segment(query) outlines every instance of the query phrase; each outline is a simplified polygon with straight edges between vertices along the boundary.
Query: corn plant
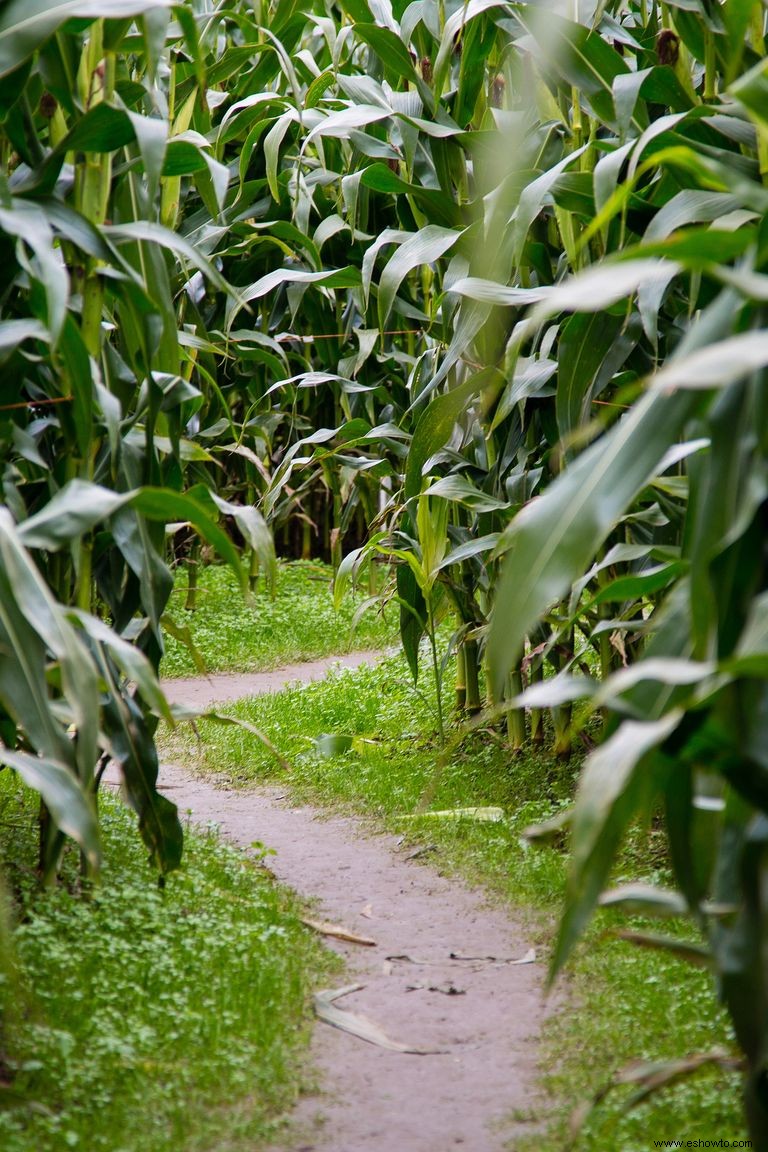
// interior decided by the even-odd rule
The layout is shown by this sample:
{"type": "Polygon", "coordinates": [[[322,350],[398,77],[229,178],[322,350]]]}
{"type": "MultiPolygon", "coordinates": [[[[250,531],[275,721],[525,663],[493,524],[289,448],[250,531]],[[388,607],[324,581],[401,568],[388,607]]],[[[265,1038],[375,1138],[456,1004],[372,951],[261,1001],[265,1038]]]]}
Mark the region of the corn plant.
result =
{"type": "MultiPolygon", "coordinates": [[[[682,951],[713,968],[745,1059],[745,1105],[750,1130],[758,1146],[766,1141],[763,915],[760,908],[766,810],[760,783],[767,737],[762,727],[764,667],[765,368],[768,362],[764,309],[765,120],[764,17],[760,6],[740,14],[727,4],[717,21],[673,7],[641,12],[629,7],[594,29],[557,21],[562,51],[546,55],[534,22],[526,44],[548,86],[573,85],[569,128],[592,140],[587,157],[560,194],[549,184],[563,251],[560,281],[532,289],[468,280],[457,287],[469,297],[514,308],[531,300],[535,306],[512,325],[505,356],[514,370],[533,348],[551,346],[554,324],[559,354],[554,411],[563,445],[559,472],[540,497],[517,513],[498,541],[502,567],[493,610],[490,651],[498,683],[520,659],[530,630],[546,619],[554,643],[576,623],[600,653],[603,679],[566,670],[520,699],[557,706],[580,697],[608,714],[604,741],[586,765],[572,818],[572,872],[552,970],[561,968],[599,899],[662,914],[685,908],[704,940],[682,951]],[[677,890],[605,890],[613,860],[630,821],[662,802],[677,890]],[[635,345],[618,377],[599,377],[621,340],[635,345]],[[587,406],[599,396],[618,405],[597,419],[587,406]]],[[[681,944],[661,935],[638,942],[680,950],[681,944]]]]}
{"type": "Polygon", "coordinates": [[[172,719],[157,682],[164,619],[173,578],[166,561],[168,523],[189,524],[241,572],[238,554],[218,519],[230,515],[267,565],[271,554],[261,518],[254,508],[228,503],[211,490],[208,453],[191,438],[213,381],[197,361],[209,344],[186,304],[194,274],[202,277],[203,292],[230,294],[230,287],[202,250],[174,232],[181,181],[188,180],[215,216],[229,180],[203,135],[190,128],[189,108],[205,100],[207,71],[194,10],[146,0],[65,3],[9,3],[0,16],[1,129],[0,226],[3,259],[0,331],[4,379],[0,423],[4,500],[2,528],[3,633],[2,760],[42,794],[40,870],[47,879],[54,876],[65,833],[79,841],[88,869],[98,864],[95,792],[107,759],[117,762],[153,863],[163,872],[178,864],[182,834],[174,806],[156,791],[157,761],[153,738],[158,716],[172,719]]]}

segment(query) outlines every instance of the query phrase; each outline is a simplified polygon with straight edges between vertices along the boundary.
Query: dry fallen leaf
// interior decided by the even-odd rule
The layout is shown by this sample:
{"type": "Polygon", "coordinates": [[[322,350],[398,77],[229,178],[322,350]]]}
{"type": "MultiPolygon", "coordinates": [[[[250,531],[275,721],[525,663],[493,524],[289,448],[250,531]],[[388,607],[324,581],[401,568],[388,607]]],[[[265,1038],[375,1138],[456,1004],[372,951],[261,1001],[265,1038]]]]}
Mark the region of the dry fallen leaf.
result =
{"type": "Polygon", "coordinates": [[[423,990],[438,993],[449,996],[453,996],[466,995],[466,990],[459,988],[452,984],[438,985],[429,985],[421,983],[406,985],[405,991],[407,992],[423,990]]]}
{"type": "Polygon", "coordinates": [[[466,955],[450,952],[450,959],[456,961],[480,963],[506,964],[512,966],[530,964],[536,961],[536,954],[535,949],[529,949],[522,957],[518,958],[498,957],[491,955],[480,956],[478,955],[466,955]]]}
{"type": "Polygon", "coordinates": [[[435,845],[429,844],[417,848],[410,852],[405,857],[405,861],[411,861],[419,858],[422,856],[437,850],[435,845]]]}
{"type": "Polygon", "coordinates": [[[302,917],[300,922],[319,934],[336,938],[348,942],[366,946],[376,946],[377,942],[374,939],[357,934],[340,925],[325,921],[317,921],[302,917]]]}
{"type": "Polygon", "coordinates": [[[424,959],[413,957],[407,954],[395,954],[387,957],[387,961],[406,963],[422,966],[440,966],[445,961],[424,959]]]}
{"type": "Polygon", "coordinates": [[[510,964],[515,965],[522,965],[536,962],[537,957],[535,949],[531,948],[521,958],[509,961],[510,964]]]}
{"type": "Polygon", "coordinates": [[[332,1026],[382,1048],[392,1051],[411,1054],[426,1055],[444,1053],[444,1049],[413,1047],[391,1039],[376,1024],[365,1017],[337,1008],[333,1002],[345,995],[362,990],[363,985],[352,985],[336,990],[327,990],[315,994],[314,999],[315,1012],[318,1018],[332,1026]]]}

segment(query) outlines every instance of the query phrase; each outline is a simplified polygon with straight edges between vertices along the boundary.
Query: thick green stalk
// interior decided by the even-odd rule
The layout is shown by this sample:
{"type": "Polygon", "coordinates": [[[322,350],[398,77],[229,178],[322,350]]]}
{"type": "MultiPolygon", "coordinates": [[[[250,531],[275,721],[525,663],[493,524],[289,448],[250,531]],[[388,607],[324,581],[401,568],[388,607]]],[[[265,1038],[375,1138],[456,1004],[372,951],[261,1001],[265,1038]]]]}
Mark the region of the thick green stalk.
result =
{"type": "Polygon", "coordinates": [[[479,668],[478,645],[476,639],[466,639],[463,646],[465,665],[465,678],[466,690],[465,703],[466,711],[472,716],[482,711],[482,702],[479,684],[479,668]]]}
{"type": "MultiPolygon", "coordinates": [[[[566,704],[552,708],[552,716],[555,736],[554,751],[555,755],[566,760],[570,757],[572,748],[571,737],[572,704],[566,704]]],[[[562,637],[559,647],[555,650],[554,657],[555,668],[559,671],[566,667],[573,652],[573,634],[572,630],[562,637]]]]}
{"type": "Polygon", "coordinates": [[[249,589],[251,593],[255,592],[257,588],[261,565],[258,554],[255,549],[252,549],[250,554],[248,584],[249,582],[249,589]]]}
{"type": "Polygon", "coordinates": [[[456,657],[456,668],[455,701],[456,711],[460,715],[465,711],[466,703],[466,684],[465,661],[465,648],[463,643],[458,646],[456,657]]]}
{"type": "MultiPolygon", "coordinates": [[[[541,745],[544,741],[544,714],[542,709],[538,708],[530,708],[530,738],[532,743],[541,745]]],[[[530,680],[531,684],[543,681],[543,668],[540,662],[534,661],[530,668],[530,680]]]]}
{"type": "Polygon", "coordinates": [[[750,24],[749,37],[751,45],[758,54],[763,55],[765,46],[764,40],[765,34],[765,17],[762,3],[758,1],[753,4],[750,24]]]}
{"type": "MultiPolygon", "coordinates": [[[[614,669],[614,651],[610,641],[610,636],[608,632],[602,631],[599,637],[599,651],[601,679],[605,681],[614,669]]],[[[598,587],[602,587],[610,583],[612,576],[609,570],[602,569],[598,575],[598,587]]],[[[602,621],[610,618],[610,606],[602,602],[598,607],[598,618],[602,621]]]]}
{"type": "Polygon", "coordinates": [[[198,575],[200,560],[201,544],[200,539],[196,534],[192,541],[188,555],[185,562],[187,573],[187,592],[184,609],[191,612],[197,610],[198,575]]]}
{"type": "Polygon", "coordinates": [[[705,25],[704,29],[705,47],[705,71],[704,76],[703,99],[706,104],[715,100],[717,95],[717,84],[718,80],[715,37],[713,31],[705,25]]]}
{"type": "MultiPolygon", "coordinates": [[[[77,197],[79,212],[97,228],[105,222],[112,180],[112,156],[106,153],[87,153],[78,173],[77,197]]],[[[89,356],[98,363],[101,357],[102,341],[103,282],[99,271],[99,260],[88,255],[85,260],[81,289],[82,297],[81,334],[89,356]]],[[[86,77],[89,107],[112,98],[115,82],[115,59],[111,54],[103,59],[103,21],[97,21],[92,25],[86,55],[86,77]]],[[[76,556],[76,577],[75,602],[81,610],[90,611],[93,579],[92,542],[84,537],[79,544],[76,556]]],[[[86,443],[79,466],[80,479],[93,480],[95,447],[91,423],[87,429],[86,443]]],[[[88,379],[79,383],[81,387],[92,389],[92,382],[88,379]]],[[[77,387],[79,382],[73,380],[73,387],[77,387]]]]}
{"type": "MultiPolygon", "coordinates": [[[[106,221],[112,178],[112,153],[87,153],[80,173],[79,200],[79,211],[92,224],[99,227],[106,221]]],[[[95,359],[100,358],[102,341],[101,322],[103,303],[103,288],[96,257],[87,257],[82,291],[83,299],[81,330],[88,353],[95,359]]],[[[93,25],[87,53],[87,68],[90,78],[89,107],[110,100],[114,94],[115,76],[115,58],[110,54],[103,60],[103,23],[99,21],[93,25]]]]}
{"type": "MultiPolygon", "coordinates": [[[[526,731],[525,712],[524,708],[515,708],[507,711],[507,732],[510,745],[513,750],[518,751],[525,745],[526,731]]],[[[522,692],[522,678],[519,666],[509,674],[507,686],[507,696],[510,700],[522,692]]]]}

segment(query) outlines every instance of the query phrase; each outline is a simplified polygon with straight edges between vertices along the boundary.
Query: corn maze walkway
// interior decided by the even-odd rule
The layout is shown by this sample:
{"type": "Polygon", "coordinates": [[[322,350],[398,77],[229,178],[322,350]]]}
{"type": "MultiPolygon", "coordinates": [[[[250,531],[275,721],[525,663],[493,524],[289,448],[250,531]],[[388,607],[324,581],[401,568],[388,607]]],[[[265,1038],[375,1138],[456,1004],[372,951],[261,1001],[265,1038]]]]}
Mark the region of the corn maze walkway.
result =
{"type": "MultiPolygon", "coordinates": [[[[363,1018],[362,1030],[394,1044],[391,1050],[320,1021],[315,1026],[312,1053],[318,1090],[302,1096],[273,1152],[501,1152],[530,1127],[536,1101],[535,1079],[537,1034],[543,1015],[542,968],[518,924],[479,893],[443,877],[429,867],[429,854],[411,851],[392,836],[371,834],[360,821],[293,805],[281,789],[258,787],[248,791],[219,788],[175,765],[163,766],[160,786],[195,822],[217,822],[225,836],[244,846],[258,840],[277,851],[270,864],[280,881],[316,903],[316,916],[376,942],[370,945],[327,940],[346,957],[347,971],[339,983],[359,987],[321,1006],[321,1015],[350,1024],[348,1012],[363,1018]],[[425,1050],[416,1054],[397,1047],[425,1050]]],[[[275,672],[165,682],[170,700],[204,706],[281,688],[287,681],[307,682],[324,676],[333,665],[352,666],[375,657],[366,653],[286,667],[275,672]]]]}

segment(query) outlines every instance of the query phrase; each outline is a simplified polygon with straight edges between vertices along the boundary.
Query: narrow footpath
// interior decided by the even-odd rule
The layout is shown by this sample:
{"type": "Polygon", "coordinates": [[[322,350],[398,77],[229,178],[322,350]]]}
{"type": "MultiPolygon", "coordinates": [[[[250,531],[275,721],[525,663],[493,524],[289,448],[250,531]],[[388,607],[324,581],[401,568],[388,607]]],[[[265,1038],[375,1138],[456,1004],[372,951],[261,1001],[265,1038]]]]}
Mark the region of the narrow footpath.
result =
{"type": "MultiPolygon", "coordinates": [[[[347,959],[348,971],[339,983],[364,987],[334,1002],[334,1008],[361,1015],[379,1026],[391,1040],[430,1052],[422,1055],[387,1050],[318,1021],[311,1049],[320,1091],[302,1097],[276,1152],[436,1152],[459,1148],[472,1152],[502,1152],[516,1136],[531,1130],[527,1121],[535,1107],[536,1042],[543,1011],[543,970],[517,924],[479,893],[430,869],[428,852],[418,856],[390,835],[371,834],[357,820],[292,805],[282,789],[235,790],[217,787],[174,765],[163,765],[160,786],[194,822],[217,822],[226,836],[244,846],[259,840],[277,852],[268,864],[282,882],[316,904],[315,918],[336,923],[376,942],[374,947],[328,940],[347,959]]],[[[285,683],[322,678],[333,665],[354,666],[376,655],[365,653],[299,665],[253,676],[226,676],[164,682],[169,700],[204,706],[281,688],[285,683]]]]}

